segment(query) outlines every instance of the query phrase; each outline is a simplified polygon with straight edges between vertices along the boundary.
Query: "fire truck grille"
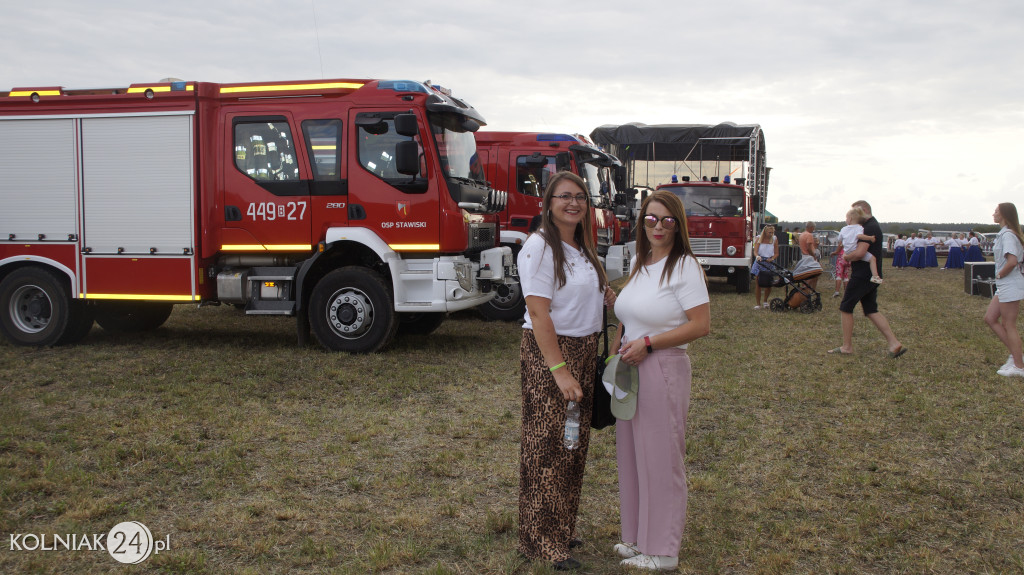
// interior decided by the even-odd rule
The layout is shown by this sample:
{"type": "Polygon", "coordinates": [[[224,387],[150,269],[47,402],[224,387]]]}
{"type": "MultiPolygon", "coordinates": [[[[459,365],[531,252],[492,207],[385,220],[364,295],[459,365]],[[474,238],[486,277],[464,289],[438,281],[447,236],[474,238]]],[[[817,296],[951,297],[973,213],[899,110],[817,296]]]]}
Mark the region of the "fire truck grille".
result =
{"type": "Polygon", "coordinates": [[[469,244],[468,249],[472,252],[476,252],[495,247],[495,228],[494,224],[470,224],[469,244]]]}
{"type": "Polygon", "coordinates": [[[695,255],[721,255],[722,251],[722,240],[717,238],[691,238],[690,243],[695,255]]]}

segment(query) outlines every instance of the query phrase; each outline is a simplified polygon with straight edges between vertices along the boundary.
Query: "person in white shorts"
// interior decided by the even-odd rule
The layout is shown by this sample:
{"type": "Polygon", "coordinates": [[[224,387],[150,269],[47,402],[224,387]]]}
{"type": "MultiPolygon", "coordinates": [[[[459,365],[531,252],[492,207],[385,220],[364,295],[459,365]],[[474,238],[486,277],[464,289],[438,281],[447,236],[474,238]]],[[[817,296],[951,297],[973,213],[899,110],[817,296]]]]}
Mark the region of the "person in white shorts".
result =
{"type": "Polygon", "coordinates": [[[1002,226],[993,246],[993,253],[996,271],[996,291],[985,313],[984,320],[1010,352],[1008,359],[996,373],[1009,377],[1024,377],[1024,358],[1022,358],[1022,342],[1016,326],[1021,301],[1024,297],[1024,277],[1019,266],[1024,259],[1024,236],[1021,231],[1017,210],[1013,203],[999,203],[993,215],[994,222],[1002,226]]]}

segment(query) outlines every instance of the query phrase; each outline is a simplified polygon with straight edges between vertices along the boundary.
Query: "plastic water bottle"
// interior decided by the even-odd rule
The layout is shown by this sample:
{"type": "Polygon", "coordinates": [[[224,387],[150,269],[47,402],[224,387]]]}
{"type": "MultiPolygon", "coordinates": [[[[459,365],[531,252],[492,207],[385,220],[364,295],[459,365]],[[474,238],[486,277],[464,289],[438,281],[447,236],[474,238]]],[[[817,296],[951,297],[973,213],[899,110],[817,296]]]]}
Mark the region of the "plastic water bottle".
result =
{"type": "Polygon", "coordinates": [[[580,410],[578,404],[571,400],[567,405],[567,415],[564,430],[563,439],[563,443],[567,450],[572,450],[577,449],[579,445],[580,425],[580,410]]]}

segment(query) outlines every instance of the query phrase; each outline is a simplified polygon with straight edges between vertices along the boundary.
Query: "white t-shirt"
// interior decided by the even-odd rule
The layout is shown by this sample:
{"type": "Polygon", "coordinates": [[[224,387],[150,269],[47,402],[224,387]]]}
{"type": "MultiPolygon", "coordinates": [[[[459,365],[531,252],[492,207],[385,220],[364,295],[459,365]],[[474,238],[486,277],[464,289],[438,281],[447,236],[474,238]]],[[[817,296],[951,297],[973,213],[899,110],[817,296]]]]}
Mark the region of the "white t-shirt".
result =
{"type": "Polygon", "coordinates": [[[901,238],[896,240],[895,240],[893,248],[895,249],[899,249],[901,248],[905,249],[907,241],[901,238]]]}
{"type": "MultiPolygon", "coordinates": [[[[626,284],[616,300],[615,313],[624,326],[624,337],[629,341],[666,332],[689,322],[685,311],[710,302],[703,270],[693,256],[689,256],[677,264],[665,282],[659,285],[667,257],[649,265],[626,284]]],[[[631,269],[638,264],[635,255],[631,262],[631,269]]],[[[679,348],[686,349],[688,344],[682,344],[679,348]]]]}
{"type": "Polygon", "coordinates": [[[969,240],[969,245],[978,246],[980,245],[979,239],[976,237],[971,237],[969,240]]]}
{"type": "MultiPolygon", "coordinates": [[[[532,234],[525,243],[517,258],[520,283],[524,296],[540,296],[551,300],[550,315],[557,335],[576,337],[586,336],[600,331],[602,326],[603,294],[599,288],[599,277],[593,266],[582,252],[563,242],[562,246],[565,256],[566,284],[558,289],[552,253],[540,234],[532,234]]],[[[523,328],[534,329],[528,310],[524,318],[523,328]]]]}
{"type": "Polygon", "coordinates": [[[999,298],[1001,303],[1024,300],[1024,276],[1019,271],[1020,262],[1024,262],[1024,247],[1014,233],[1008,228],[1004,226],[1000,230],[994,243],[993,250],[995,269],[997,273],[1006,265],[1007,255],[1012,254],[1016,256],[1018,263],[1018,267],[1011,270],[1005,277],[996,279],[996,294],[999,298]]]}
{"type": "Polygon", "coordinates": [[[958,240],[951,238],[944,243],[951,250],[955,248],[959,248],[959,244],[958,240]]]}

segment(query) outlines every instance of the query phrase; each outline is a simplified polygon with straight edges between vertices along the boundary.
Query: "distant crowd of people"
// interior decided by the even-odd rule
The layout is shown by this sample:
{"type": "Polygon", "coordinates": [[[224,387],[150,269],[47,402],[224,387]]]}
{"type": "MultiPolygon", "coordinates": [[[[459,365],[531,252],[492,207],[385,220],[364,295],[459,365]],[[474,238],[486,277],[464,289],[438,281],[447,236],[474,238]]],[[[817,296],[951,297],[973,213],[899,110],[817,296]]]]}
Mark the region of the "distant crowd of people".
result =
{"type": "Polygon", "coordinates": [[[904,238],[903,234],[898,234],[891,247],[893,254],[893,267],[901,269],[907,267],[921,268],[928,267],[938,267],[936,248],[940,244],[947,246],[948,254],[944,269],[962,269],[965,262],[983,262],[985,258],[981,250],[981,243],[978,234],[972,231],[968,234],[962,233],[955,233],[949,238],[944,241],[938,238],[934,238],[931,233],[923,234],[912,233],[909,238],[904,238]]]}

